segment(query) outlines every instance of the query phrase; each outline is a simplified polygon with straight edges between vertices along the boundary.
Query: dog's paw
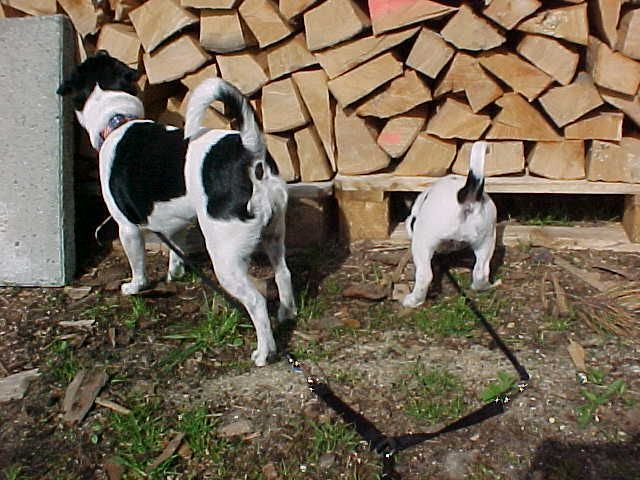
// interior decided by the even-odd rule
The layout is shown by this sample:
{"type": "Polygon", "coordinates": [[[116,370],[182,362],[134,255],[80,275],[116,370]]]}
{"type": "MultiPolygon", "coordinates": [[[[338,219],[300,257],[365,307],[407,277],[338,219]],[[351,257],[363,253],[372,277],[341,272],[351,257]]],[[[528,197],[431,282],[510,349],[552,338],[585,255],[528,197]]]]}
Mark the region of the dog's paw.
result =
{"type": "Polygon", "coordinates": [[[145,288],[146,288],[147,284],[146,280],[144,281],[133,281],[121,284],[121,293],[125,295],[133,295],[138,293],[145,288]]]}
{"type": "Polygon", "coordinates": [[[424,301],[424,299],[420,299],[416,298],[413,294],[409,294],[402,300],[402,304],[404,307],[411,308],[415,308],[421,305],[424,301]]]}
{"type": "Polygon", "coordinates": [[[186,271],[184,266],[185,265],[181,263],[170,269],[169,270],[167,274],[167,281],[171,282],[172,281],[178,280],[183,277],[185,276],[186,271]]]}
{"type": "Polygon", "coordinates": [[[484,291],[489,289],[493,287],[493,286],[490,282],[486,280],[481,280],[483,281],[477,281],[472,282],[471,287],[472,290],[477,291],[484,291]]]}
{"type": "Polygon", "coordinates": [[[297,314],[297,310],[295,305],[291,306],[287,306],[280,303],[278,310],[277,318],[278,322],[282,323],[288,320],[291,320],[295,318],[297,314]]]}

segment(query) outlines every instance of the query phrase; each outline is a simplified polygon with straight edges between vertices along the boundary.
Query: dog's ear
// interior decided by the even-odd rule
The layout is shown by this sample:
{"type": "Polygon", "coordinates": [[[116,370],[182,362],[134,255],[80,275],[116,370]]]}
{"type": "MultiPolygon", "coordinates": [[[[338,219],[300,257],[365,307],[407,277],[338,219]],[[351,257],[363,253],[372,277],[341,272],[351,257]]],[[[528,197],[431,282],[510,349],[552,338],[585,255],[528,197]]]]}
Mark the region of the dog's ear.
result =
{"type": "Polygon", "coordinates": [[[56,91],[57,94],[62,96],[67,95],[74,91],[76,87],[75,83],[72,77],[71,79],[64,80],[60,85],[56,91]]]}
{"type": "Polygon", "coordinates": [[[110,57],[110,55],[108,51],[104,49],[100,49],[95,52],[95,57],[110,57]]]}

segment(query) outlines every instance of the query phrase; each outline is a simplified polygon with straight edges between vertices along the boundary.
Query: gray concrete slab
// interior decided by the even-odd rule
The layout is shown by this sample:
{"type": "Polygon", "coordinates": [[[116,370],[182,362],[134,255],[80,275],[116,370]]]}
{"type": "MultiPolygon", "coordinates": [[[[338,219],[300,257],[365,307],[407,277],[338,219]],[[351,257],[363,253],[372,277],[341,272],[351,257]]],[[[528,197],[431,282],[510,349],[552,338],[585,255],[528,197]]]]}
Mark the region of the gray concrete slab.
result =
{"type": "Polygon", "coordinates": [[[75,40],[69,19],[61,15],[33,17],[0,19],[0,285],[62,286],[70,281],[74,272],[75,262],[73,183],[73,154],[72,107],[68,99],[63,99],[54,93],[63,78],[74,64],[75,40]]]}

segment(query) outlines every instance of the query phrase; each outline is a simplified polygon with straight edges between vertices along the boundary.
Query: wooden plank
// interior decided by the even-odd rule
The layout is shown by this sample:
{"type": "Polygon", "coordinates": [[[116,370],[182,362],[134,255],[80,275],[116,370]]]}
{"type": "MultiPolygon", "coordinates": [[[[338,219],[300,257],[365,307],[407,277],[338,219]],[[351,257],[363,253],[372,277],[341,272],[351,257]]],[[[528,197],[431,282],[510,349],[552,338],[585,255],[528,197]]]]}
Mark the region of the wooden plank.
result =
{"type": "Polygon", "coordinates": [[[102,49],[108,51],[111,56],[116,58],[128,65],[137,68],[141,43],[132,26],[118,23],[112,23],[103,25],[98,38],[97,47],[98,50],[102,49]]]}
{"type": "MultiPolygon", "coordinates": [[[[525,167],[524,148],[523,142],[519,141],[504,141],[502,142],[488,142],[489,146],[489,150],[486,155],[484,173],[485,177],[491,177],[501,175],[515,174],[523,172],[525,167]]],[[[472,142],[465,142],[458,150],[456,159],[452,166],[452,173],[466,176],[469,170],[470,158],[472,142]]]]}
{"type": "Polygon", "coordinates": [[[575,5],[539,11],[535,16],[525,20],[517,26],[517,30],[532,33],[536,33],[563,39],[575,43],[583,45],[587,45],[588,41],[589,31],[587,12],[587,2],[575,5]]]}
{"type": "Polygon", "coordinates": [[[139,37],[145,52],[149,53],[155,49],[164,40],[181,29],[198,22],[199,18],[180,6],[175,0],[149,0],[139,7],[129,12],[129,17],[139,37]],[[157,14],[162,11],[162,15],[157,14]]]}
{"type": "Polygon", "coordinates": [[[501,111],[493,118],[491,127],[486,136],[487,139],[507,139],[522,140],[545,141],[559,141],[561,138],[554,129],[535,108],[531,105],[522,97],[516,93],[507,93],[497,100],[496,104],[501,107],[501,111]]]}
{"type": "Polygon", "coordinates": [[[591,0],[590,5],[591,9],[590,14],[590,20],[595,26],[601,37],[605,39],[606,43],[612,48],[616,45],[617,39],[617,28],[620,16],[620,12],[623,0],[591,0]]]}
{"type": "Polygon", "coordinates": [[[370,19],[357,4],[351,0],[327,0],[304,14],[304,22],[307,44],[310,51],[316,51],[334,45],[352,38],[370,26],[370,19]]]}
{"type": "Polygon", "coordinates": [[[491,124],[491,117],[487,115],[473,113],[467,104],[452,97],[448,97],[431,118],[427,125],[427,132],[440,138],[459,138],[471,140],[476,140],[480,138],[483,133],[491,124]]]}
{"type": "Polygon", "coordinates": [[[621,141],[624,113],[616,112],[598,112],[587,116],[583,119],[566,126],[564,129],[564,137],[568,139],[579,139],[583,140],[594,139],[614,141],[621,141]]]}
{"type": "Polygon", "coordinates": [[[337,164],[338,172],[348,175],[360,175],[377,171],[389,166],[390,158],[379,146],[364,120],[353,113],[348,114],[340,108],[336,108],[335,129],[337,153],[337,164]]]}
{"type": "Polygon", "coordinates": [[[443,176],[447,174],[456,154],[456,145],[455,141],[447,140],[443,140],[422,131],[417,137],[409,150],[405,156],[395,169],[392,175],[403,176],[423,176],[436,177],[443,176]]]}
{"type": "Polygon", "coordinates": [[[207,50],[219,53],[225,53],[237,51],[247,48],[251,45],[255,45],[256,41],[252,34],[243,24],[237,11],[233,10],[202,10],[200,14],[200,43],[207,50]]]}
{"type": "Polygon", "coordinates": [[[257,56],[252,53],[242,52],[244,53],[221,55],[217,55],[216,59],[222,78],[233,84],[245,95],[250,96],[261,88],[268,82],[268,76],[257,56]]]}
{"type": "Polygon", "coordinates": [[[319,137],[313,126],[310,125],[295,132],[294,136],[297,147],[297,153],[299,161],[300,173],[301,180],[304,182],[310,182],[323,181],[331,179],[334,173],[326,156],[319,137]]]}
{"type": "Polygon", "coordinates": [[[102,10],[97,8],[92,0],[57,0],[62,8],[70,18],[77,32],[83,37],[87,35],[94,34],[100,29],[99,22],[102,16],[102,10]]]}
{"type": "Polygon", "coordinates": [[[392,158],[399,158],[406,152],[413,143],[417,136],[424,126],[428,117],[426,108],[419,106],[410,111],[389,119],[380,133],[377,139],[378,145],[392,158]]]}
{"type": "Polygon", "coordinates": [[[277,4],[270,0],[243,0],[238,10],[243,19],[258,41],[260,48],[264,48],[289,36],[293,31],[292,27],[284,20],[280,16],[277,4]]]}
{"type": "Polygon", "coordinates": [[[203,50],[198,42],[191,36],[185,34],[175,40],[160,48],[152,54],[146,53],[142,56],[150,84],[156,84],[178,79],[188,73],[196,70],[209,60],[208,54],[203,50]]]}
{"type": "Polygon", "coordinates": [[[419,30],[419,28],[413,28],[405,30],[386,34],[378,36],[368,36],[356,40],[350,41],[326,50],[318,52],[315,55],[323,69],[325,70],[330,79],[335,78],[342,74],[406,41],[415,35],[419,30]]]}
{"type": "Polygon", "coordinates": [[[539,102],[547,113],[558,127],[562,127],[579,118],[598,107],[604,103],[590,75],[585,72],[580,72],[574,82],[568,85],[553,88],[539,98],[539,102]]]}
{"type": "Polygon", "coordinates": [[[371,116],[379,118],[387,118],[404,113],[419,105],[426,103],[432,99],[431,92],[428,86],[420,79],[418,74],[412,70],[406,70],[404,74],[394,79],[378,93],[374,93],[357,107],[356,113],[361,116],[371,116]]]}
{"type": "Polygon", "coordinates": [[[633,9],[624,14],[620,23],[617,35],[616,49],[632,59],[640,60],[640,9],[633,9]]]}
{"type": "Polygon", "coordinates": [[[420,32],[406,60],[406,65],[434,79],[454,55],[455,49],[445,42],[439,34],[429,29],[423,27],[420,32]]]}
{"type": "Polygon", "coordinates": [[[640,139],[631,137],[623,137],[619,143],[614,143],[595,140],[592,143],[587,156],[587,179],[594,181],[601,180],[609,182],[617,182],[640,183],[640,139]]]}
{"type": "Polygon", "coordinates": [[[482,66],[508,85],[516,92],[525,96],[530,102],[537,98],[541,93],[549,87],[553,81],[551,77],[533,65],[523,60],[515,54],[507,51],[496,50],[482,55],[479,59],[482,66]]]}
{"type": "Polygon", "coordinates": [[[468,5],[462,4],[456,14],[454,15],[440,32],[443,38],[460,49],[476,51],[492,49],[504,43],[506,38],[497,27],[482,17],[476,15],[468,5]]]}
{"type": "Polygon", "coordinates": [[[640,62],[636,61],[610,49],[607,45],[595,37],[590,36],[587,54],[587,70],[592,76],[597,85],[628,95],[635,95],[638,91],[640,84],[640,62]]]}
{"type": "Polygon", "coordinates": [[[385,53],[328,82],[329,89],[338,102],[343,108],[362,98],[380,86],[396,77],[400,76],[403,72],[402,63],[391,53],[385,53]]]}
{"type": "Polygon", "coordinates": [[[562,180],[568,180],[581,179],[585,178],[585,157],[584,142],[581,140],[569,140],[558,142],[536,142],[530,152],[527,158],[527,163],[530,173],[547,178],[562,180]]]}
{"type": "Polygon", "coordinates": [[[451,6],[428,0],[368,0],[369,13],[371,17],[373,31],[376,36],[384,32],[397,29],[401,27],[445,16],[457,10],[457,8],[451,6]]]}
{"type": "Polygon", "coordinates": [[[483,15],[491,19],[506,29],[509,30],[516,26],[522,19],[534,13],[540,7],[541,3],[537,0],[520,0],[516,1],[510,0],[492,0],[489,4],[483,11],[483,15]]]}
{"type": "Polygon", "coordinates": [[[264,86],[262,90],[262,105],[261,103],[263,127],[266,133],[274,133],[292,130],[307,125],[310,120],[310,116],[292,79],[289,77],[280,80],[272,82],[264,86]]]}
{"type": "Polygon", "coordinates": [[[278,166],[279,174],[285,181],[290,182],[299,180],[300,176],[300,166],[295,143],[291,137],[269,134],[265,134],[265,139],[268,151],[271,155],[278,166]]]}
{"type": "Polygon", "coordinates": [[[517,46],[517,52],[524,57],[541,70],[563,85],[569,84],[573,79],[579,62],[580,56],[576,48],[565,44],[550,37],[539,35],[527,34],[522,39],[517,46]]]}

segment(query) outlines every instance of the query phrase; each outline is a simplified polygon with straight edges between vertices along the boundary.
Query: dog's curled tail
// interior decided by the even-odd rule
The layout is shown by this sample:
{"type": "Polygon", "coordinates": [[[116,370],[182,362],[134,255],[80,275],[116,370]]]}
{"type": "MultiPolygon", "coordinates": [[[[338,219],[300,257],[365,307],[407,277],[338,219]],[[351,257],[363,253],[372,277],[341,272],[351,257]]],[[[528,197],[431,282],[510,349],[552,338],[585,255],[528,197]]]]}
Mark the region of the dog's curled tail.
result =
{"type": "Polygon", "coordinates": [[[232,84],[218,77],[212,77],[201,82],[190,95],[188,102],[184,132],[185,138],[193,138],[202,128],[202,123],[205,111],[215,101],[222,101],[229,110],[231,116],[237,120],[240,133],[244,147],[256,154],[264,154],[266,149],[260,128],[256,120],[253,108],[244,95],[232,84]]]}
{"type": "Polygon", "coordinates": [[[476,141],[472,146],[470,158],[470,167],[465,185],[457,192],[457,198],[459,203],[479,202],[482,198],[484,193],[484,170],[485,158],[488,148],[487,142],[483,141],[476,141]]]}

